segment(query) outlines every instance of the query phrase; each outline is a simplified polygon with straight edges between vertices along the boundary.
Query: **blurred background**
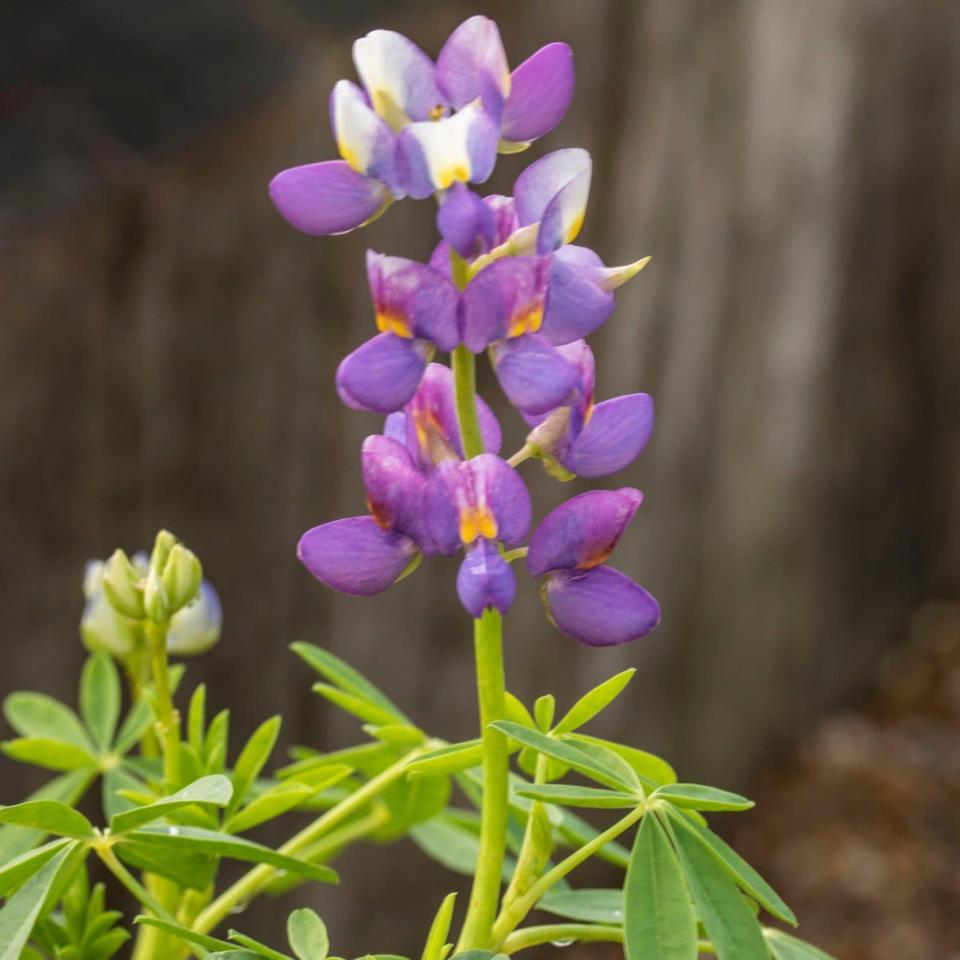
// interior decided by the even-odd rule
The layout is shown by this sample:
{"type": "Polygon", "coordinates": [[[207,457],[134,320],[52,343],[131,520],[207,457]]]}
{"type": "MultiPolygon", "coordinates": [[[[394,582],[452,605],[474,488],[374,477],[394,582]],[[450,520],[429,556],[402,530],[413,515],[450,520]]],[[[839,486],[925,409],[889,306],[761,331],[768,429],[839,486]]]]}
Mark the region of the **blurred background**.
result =
{"type": "MultiPolygon", "coordinates": [[[[609,674],[636,665],[636,681],[596,730],[665,754],[687,779],[751,791],[761,806],[738,822],[717,821],[798,910],[804,935],[847,960],[960,957],[960,178],[960,8],[954,0],[669,0],[366,2],[355,0],[6,0],[0,8],[0,572],[4,664],[0,692],[37,688],[70,700],[84,653],[77,637],[83,561],[121,546],[133,552],[166,525],[198,552],[224,601],[227,622],[220,646],[190,667],[189,679],[212,681],[212,705],[233,708],[235,738],[282,709],[285,745],[344,746],[358,736],[310,694],[311,674],[285,650],[296,639],[323,644],[364,670],[430,731],[461,738],[475,725],[468,624],[451,591],[455,564],[432,562],[378,600],[354,601],[321,588],[296,563],[294,545],[307,526],[363,511],[357,445],[379,420],[341,408],[332,389],[335,364],[372,329],[362,256],[365,247],[424,258],[434,244],[430,205],[401,204],[364,232],[333,240],[300,236],[273,211],[264,188],[278,169],[334,156],[325,100],[336,79],[351,76],[350,41],[378,25],[402,30],[435,55],[450,29],[473,12],[497,18],[513,65],[547,41],[566,40],[574,46],[579,88],[566,122],[525,156],[502,158],[490,189],[501,193],[538,153],[576,143],[594,154],[593,195],[582,240],[614,264],[653,254],[651,266],[619,293],[616,314],[596,338],[599,398],[642,389],[655,395],[659,419],[648,451],[610,485],[639,485],[647,500],[614,559],[662,600],[664,625],[643,643],[606,652],[580,649],[548,626],[531,583],[508,621],[508,681],[524,700],[554,690],[564,703],[609,674]]],[[[406,842],[388,853],[370,849],[343,862],[343,887],[302,892],[330,923],[337,952],[414,952],[449,878],[406,842]]],[[[551,481],[524,467],[541,512],[580,489],[551,481]]],[[[243,929],[273,938],[286,911],[253,907],[243,929]]],[[[0,800],[12,803],[33,780],[1,760],[0,800]]],[[[500,403],[510,451],[524,432],[500,403]]]]}

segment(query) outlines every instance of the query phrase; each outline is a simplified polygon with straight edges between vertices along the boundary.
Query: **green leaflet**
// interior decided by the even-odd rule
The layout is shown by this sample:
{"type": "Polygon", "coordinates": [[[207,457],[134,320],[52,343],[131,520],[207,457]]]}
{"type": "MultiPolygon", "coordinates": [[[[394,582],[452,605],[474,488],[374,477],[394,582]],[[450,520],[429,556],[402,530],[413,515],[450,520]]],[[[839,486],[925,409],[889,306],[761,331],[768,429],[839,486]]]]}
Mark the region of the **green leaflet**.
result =
{"type": "Polygon", "coordinates": [[[683,783],[675,783],[658,788],[655,797],[667,800],[675,806],[701,811],[743,811],[755,806],[754,802],[740,795],[708,786],[683,783]]]}
{"type": "Polygon", "coordinates": [[[564,918],[584,922],[619,925],[624,922],[624,892],[620,889],[585,888],[564,890],[553,888],[537,903],[537,908],[564,918]]]}
{"type": "Polygon", "coordinates": [[[184,887],[194,890],[203,890],[213,881],[217,867],[217,856],[202,850],[194,850],[154,843],[152,837],[146,842],[139,842],[136,833],[126,835],[114,848],[119,858],[132,867],[165,877],[184,887]]]}
{"type": "Polygon", "coordinates": [[[646,751],[582,733],[572,733],[564,736],[565,741],[580,745],[588,743],[603,747],[621,757],[644,782],[649,781],[656,786],[673,783],[677,780],[676,773],[670,765],[660,757],[646,751]]]}
{"type": "Polygon", "coordinates": [[[172,933],[186,942],[195,944],[207,950],[220,951],[233,949],[231,943],[204,934],[198,933],[182,925],[151,916],[139,915],[134,918],[135,924],[154,927],[163,931],[172,933]]]}
{"type": "Polygon", "coordinates": [[[667,806],[665,811],[678,834],[686,832],[698,840],[742,888],[745,892],[762,906],[773,916],[793,926],[797,925],[796,917],[788,906],[771,886],[738,854],[718,836],[686,815],[667,806]]]}
{"type": "Polygon", "coordinates": [[[40,737],[24,737],[2,743],[2,751],[12,759],[55,771],[65,771],[96,767],[97,759],[89,750],[71,743],[40,737]]]}
{"type": "Polygon", "coordinates": [[[524,726],[531,727],[535,726],[534,720],[524,704],[513,694],[506,690],[505,695],[505,707],[506,719],[524,726]]]}
{"type": "Polygon", "coordinates": [[[770,928],[765,928],[763,933],[771,950],[774,960],[836,960],[832,956],[812,945],[782,931],[770,928]]]}
{"type": "Polygon", "coordinates": [[[241,810],[228,819],[224,825],[224,831],[228,833],[243,833],[292,809],[315,795],[321,788],[297,782],[290,782],[280,784],[254,799],[241,810]]]}
{"type": "Polygon", "coordinates": [[[3,706],[4,715],[16,732],[22,736],[65,742],[89,751],[93,749],[93,745],[80,719],[74,711],[57,700],[44,694],[29,692],[16,692],[5,698],[3,706]]]}
{"type": "Polygon", "coordinates": [[[307,643],[294,643],[290,648],[296,653],[309,665],[333,684],[344,691],[379,707],[392,718],[387,722],[410,724],[410,719],[377,688],[352,667],[338,657],[328,651],[307,643]]]}
{"type": "Polygon", "coordinates": [[[0,870],[0,897],[7,897],[46,863],[73,841],[68,838],[58,838],[32,850],[28,851],[5,863],[0,870]]]}
{"type": "Polygon", "coordinates": [[[109,655],[101,652],[90,656],[84,665],[81,676],[80,697],[81,713],[99,750],[103,752],[107,751],[113,742],[121,707],[121,692],[119,676],[113,661],[109,655]]]}
{"type": "Polygon", "coordinates": [[[120,728],[113,747],[114,752],[118,754],[124,754],[139,742],[152,724],[153,720],[149,702],[144,698],[140,698],[131,708],[120,728]]]}
{"type": "Polygon", "coordinates": [[[267,762],[278,737],[282,720],[281,716],[274,716],[263,722],[253,733],[242,750],[235,764],[232,776],[233,794],[227,807],[226,816],[231,816],[239,807],[240,803],[244,800],[249,789],[267,762]]]}
{"type": "Polygon", "coordinates": [[[116,834],[123,834],[167,815],[182,808],[195,804],[223,807],[229,802],[233,788],[228,778],[222,775],[211,775],[195,781],[174,794],[147,805],[133,808],[117,814],[111,819],[111,833],[116,834]]]}
{"type": "Polygon", "coordinates": [[[656,818],[648,814],[642,820],[633,846],[624,889],[624,943],[627,960],[696,960],[698,953],[697,924],[681,865],[665,831],[656,818]]]}
{"type": "Polygon", "coordinates": [[[49,895],[77,844],[70,844],[51,859],[21,887],[6,903],[0,912],[0,960],[18,960],[49,895]]]}
{"type": "Polygon", "coordinates": [[[232,929],[227,933],[230,940],[241,947],[251,950],[256,956],[266,958],[269,960],[292,960],[287,955],[275,950],[264,944],[238,931],[232,929]]]}
{"type": "Polygon", "coordinates": [[[395,715],[389,710],[364,698],[345,691],[333,685],[321,682],[317,682],[312,686],[312,690],[343,710],[368,724],[381,725],[388,725],[395,721],[395,715]]]}
{"type": "Polygon", "coordinates": [[[637,784],[624,776],[621,769],[613,768],[589,755],[576,745],[554,739],[540,732],[506,721],[496,721],[491,725],[520,743],[561,762],[587,777],[614,789],[630,791],[634,790],[637,784]]]}
{"type": "Polygon", "coordinates": [[[190,700],[187,718],[187,741],[199,757],[203,752],[204,738],[206,722],[206,685],[201,683],[195,689],[190,700]]]}
{"type": "Polygon", "coordinates": [[[417,776],[423,774],[453,774],[480,765],[482,761],[482,740],[476,739],[445,746],[421,755],[407,767],[408,776],[417,776]]]}
{"type": "Polygon", "coordinates": [[[730,873],[693,834],[680,829],[673,831],[673,838],[700,918],[720,960],[769,960],[769,954],[757,919],[730,873]]]}
{"type": "Polygon", "coordinates": [[[518,796],[553,804],[590,808],[609,809],[632,808],[642,801],[636,794],[571,785],[553,784],[531,785],[517,790],[518,796]]]}
{"type": "Polygon", "coordinates": [[[23,802],[17,805],[0,807],[0,822],[73,838],[86,839],[94,836],[92,824],[81,813],[58,801],[45,800],[23,802]]]}
{"type": "Polygon", "coordinates": [[[553,722],[556,706],[556,702],[555,697],[551,694],[546,694],[537,698],[534,704],[534,717],[536,726],[540,731],[545,733],[549,732],[553,722]]]}
{"type": "Polygon", "coordinates": [[[450,928],[457,894],[453,892],[446,896],[436,914],[430,928],[421,958],[421,960],[444,960],[452,945],[446,944],[446,938],[450,928]]]}
{"type": "Polygon", "coordinates": [[[319,916],[311,909],[301,908],[290,913],[287,926],[288,940],[293,951],[299,960],[325,960],[329,950],[329,940],[325,925],[319,916]]]}
{"type": "Polygon", "coordinates": [[[398,837],[406,833],[414,825],[428,820],[439,814],[446,808],[451,792],[451,784],[448,776],[421,776],[408,780],[400,780],[388,787],[382,795],[382,799],[390,811],[392,820],[377,834],[378,839],[388,839],[398,837]]]}
{"type": "Polygon", "coordinates": [[[131,791],[139,793],[148,792],[146,785],[129,771],[125,766],[119,766],[106,771],[103,775],[102,788],[102,801],[104,816],[109,821],[117,814],[135,807],[135,803],[127,799],[123,794],[131,791]]]}
{"type": "Polygon", "coordinates": [[[636,672],[635,668],[630,668],[619,673],[600,684],[579,699],[554,728],[553,733],[557,735],[572,732],[587,723],[601,712],[620,695],[636,672]]]}

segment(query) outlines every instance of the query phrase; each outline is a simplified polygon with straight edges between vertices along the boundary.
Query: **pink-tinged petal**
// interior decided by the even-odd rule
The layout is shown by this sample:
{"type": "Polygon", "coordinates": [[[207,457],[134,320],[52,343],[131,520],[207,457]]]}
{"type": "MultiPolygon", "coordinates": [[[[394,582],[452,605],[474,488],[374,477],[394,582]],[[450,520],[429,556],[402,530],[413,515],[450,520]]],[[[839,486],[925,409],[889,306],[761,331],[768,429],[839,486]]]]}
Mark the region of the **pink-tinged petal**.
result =
{"type": "Polygon", "coordinates": [[[475,503],[482,508],[489,509],[495,521],[497,538],[508,547],[516,547],[526,539],[531,525],[532,511],[530,496],[518,472],[501,458],[487,452],[472,459],[463,465],[472,476],[475,503]]]}
{"type": "MultiPolygon", "coordinates": [[[[456,410],[452,369],[442,364],[432,363],[427,367],[417,391],[405,408],[406,444],[423,472],[429,472],[439,463],[445,460],[463,460],[463,452],[456,410]]],[[[498,454],[502,442],[500,426],[493,412],[482,398],[477,397],[477,410],[485,452],[498,454]]]]}
{"type": "Polygon", "coordinates": [[[613,310],[614,298],[598,284],[597,279],[604,268],[602,262],[594,252],[582,247],[563,246],[551,257],[548,284],[541,335],[556,345],[563,345],[586,337],[604,323],[613,310]]]}
{"type": "Polygon", "coordinates": [[[433,349],[426,341],[405,339],[389,333],[383,333],[376,336],[348,355],[338,367],[336,378],[337,390],[344,403],[355,409],[383,413],[390,413],[403,407],[415,392],[433,349]]]}
{"type": "Polygon", "coordinates": [[[368,509],[382,528],[403,534],[424,547],[428,546],[423,519],[423,497],[426,479],[415,464],[405,445],[382,435],[374,435],[366,438],[362,447],[361,462],[368,509]]]}
{"type": "Polygon", "coordinates": [[[450,280],[429,266],[415,261],[368,251],[366,258],[368,279],[375,310],[378,330],[409,339],[418,338],[429,340],[448,353],[459,343],[458,314],[459,293],[450,280]]]}
{"type": "Polygon", "coordinates": [[[492,347],[492,360],[499,383],[510,402],[524,414],[543,414],[569,401],[578,387],[579,379],[576,369],[548,342],[535,335],[526,335],[496,342],[492,347]]]}
{"type": "Polygon", "coordinates": [[[375,110],[396,131],[411,121],[430,120],[445,103],[436,84],[434,63],[414,42],[401,34],[386,30],[375,30],[354,42],[353,50],[354,65],[375,110]]]}
{"type": "Polygon", "coordinates": [[[556,42],[542,47],[512,72],[510,93],[503,112],[501,124],[502,139],[516,143],[525,143],[541,137],[558,125],[566,113],[572,99],[575,81],[572,49],[567,44],[556,42]]]}
{"type": "Polygon", "coordinates": [[[398,160],[401,170],[400,177],[407,193],[418,199],[426,198],[436,190],[446,190],[457,182],[484,182],[491,174],[495,165],[498,135],[495,123],[479,104],[471,104],[450,117],[434,121],[415,123],[404,128],[399,139],[398,160]]]}
{"type": "Polygon", "coordinates": [[[513,193],[520,227],[541,221],[558,193],[575,180],[586,175],[588,186],[592,163],[589,152],[580,148],[565,148],[548,154],[528,166],[515,181],[513,193]]]}
{"type": "Polygon", "coordinates": [[[444,45],[437,59],[436,72],[438,86],[450,104],[459,109],[479,98],[488,112],[498,118],[510,90],[510,74],[500,34],[495,22],[486,17],[478,15],[470,18],[455,29],[444,45]]]}
{"type": "Polygon", "coordinates": [[[492,248],[496,230],[496,224],[493,212],[481,199],[462,183],[457,183],[445,194],[437,214],[437,227],[442,236],[464,258],[471,260],[492,248]]]}
{"type": "Polygon", "coordinates": [[[334,86],[330,100],[331,123],[340,155],[356,172],[374,177],[394,189],[398,198],[402,195],[397,183],[395,158],[397,138],[387,123],[373,111],[364,92],[350,81],[341,80],[334,86]]]}
{"type": "Polygon", "coordinates": [[[514,601],[516,593],[516,583],[514,574],[510,566],[502,557],[495,543],[487,540],[479,540],[468,549],[457,576],[457,591],[464,608],[476,619],[480,619],[485,609],[495,609],[505,614],[514,601]]]}
{"type": "Polygon", "coordinates": [[[605,566],[583,571],[559,571],[549,576],[542,593],[549,617],[561,632],[581,643],[595,647],[615,646],[636,640],[651,632],[660,622],[661,614],[659,605],[651,594],[619,571],[605,566]]]}
{"type": "Polygon", "coordinates": [[[373,517],[365,516],[338,520],[311,529],[303,535],[298,545],[298,557],[311,574],[331,588],[350,595],[369,596],[383,591],[396,580],[413,560],[418,552],[416,544],[408,537],[382,529],[373,517]]]}
{"type": "Polygon", "coordinates": [[[574,440],[558,457],[566,469],[580,476],[593,478],[610,475],[628,466],[645,447],[652,433],[654,414],[653,399],[647,394],[640,393],[618,397],[593,406],[589,419],[574,440]]]}
{"type": "Polygon", "coordinates": [[[634,488],[622,488],[616,491],[593,490],[574,497],[553,510],[543,519],[531,537],[527,559],[528,572],[535,577],[555,570],[588,569],[603,563],[609,556],[642,502],[642,493],[634,488]]]}
{"type": "Polygon", "coordinates": [[[468,284],[461,296],[460,330],[462,342],[473,352],[480,352],[493,341],[537,331],[541,327],[549,266],[547,261],[532,257],[516,256],[497,260],[480,271],[468,284]]]}
{"type": "Polygon", "coordinates": [[[348,232],[379,216],[392,201],[389,189],[380,181],[356,172],[345,160],[334,160],[294,167],[277,174],[270,183],[269,192],[273,202],[282,216],[297,229],[312,235],[334,235],[348,232]]]}
{"type": "Polygon", "coordinates": [[[562,245],[572,243],[580,232],[585,216],[591,180],[591,171],[587,170],[575,177],[559,191],[550,202],[541,221],[537,238],[537,252],[542,255],[558,250],[562,245]]]}

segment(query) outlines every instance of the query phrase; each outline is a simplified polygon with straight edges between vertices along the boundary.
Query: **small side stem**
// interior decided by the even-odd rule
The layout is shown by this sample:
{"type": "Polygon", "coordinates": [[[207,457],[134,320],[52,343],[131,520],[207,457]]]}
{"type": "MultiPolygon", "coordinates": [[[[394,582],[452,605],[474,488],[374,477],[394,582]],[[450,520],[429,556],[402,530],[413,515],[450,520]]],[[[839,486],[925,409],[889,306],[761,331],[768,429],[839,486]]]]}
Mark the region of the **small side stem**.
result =
{"type": "Polygon", "coordinates": [[[157,902],[145,888],[126,868],[110,849],[97,849],[98,856],[120,883],[133,895],[136,900],[157,917],[166,921],[176,923],[175,918],[157,902]]]}
{"type": "Polygon", "coordinates": [[[503,912],[494,924],[492,938],[494,947],[499,945],[523,920],[545,893],[560,880],[609,842],[617,837],[641,819],[646,811],[645,806],[639,806],[552,868],[523,895],[519,897],[503,912]]]}
{"type": "Polygon", "coordinates": [[[455,953],[489,947],[499,899],[502,867],[505,852],[508,820],[508,750],[506,737],[489,724],[505,717],[505,684],[502,648],[502,617],[496,610],[486,610],[481,619],[475,621],[475,650],[483,759],[483,796],[481,808],[480,848],[468,910],[455,953]]]}
{"type": "Polygon", "coordinates": [[[624,932],[623,927],[591,924],[554,924],[526,928],[515,932],[506,937],[500,947],[501,953],[512,954],[528,948],[549,943],[562,943],[568,941],[591,942],[623,942],[624,932]]]}

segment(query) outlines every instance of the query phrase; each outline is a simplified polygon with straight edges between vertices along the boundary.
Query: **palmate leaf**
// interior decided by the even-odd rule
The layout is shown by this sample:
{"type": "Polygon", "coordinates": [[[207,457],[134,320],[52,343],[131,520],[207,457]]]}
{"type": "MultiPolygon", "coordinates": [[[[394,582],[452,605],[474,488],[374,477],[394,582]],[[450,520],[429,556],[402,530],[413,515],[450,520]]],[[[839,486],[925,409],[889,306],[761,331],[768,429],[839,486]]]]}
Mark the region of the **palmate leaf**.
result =
{"type": "Polygon", "coordinates": [[[666,832],[657,819],[649,814],[642,819],[633,846],[624,889],[624,943],[627,960],[696,960],[698,953],[697,924],[683,870],[666,832]]]}
{"type": "MultiPolygon", "coordinates": [[[[672,837],[700,918],[719,960],[768,960],[769,954],[757,919],[731,875],[695,836],[683,830],[672,830],[672,837]]],[[[670,820],[656,819],[669,829],[670,820]]]]}
{"type": "Polygon", "coordinates": [[[717,835],[708,829],[693,821],[686,815],[668,806],[663,809],[677,834],[688,833],[704,846],[716,860],[751,898],[755,900],[773,916],[788,924],[796,926],[797,920],[791,909],[768,883],[748,863],[717,835]]]}
{"type": "Polygon", "coordinates": [[[655,794],[656,798],[667,800],[675,806],[701,811],[743,811],[755,806],[754,802],[737,794],[715,788],[694,784],[676,783],[659,788],[655,794]]]}
{"type": "Polygon", "coordinates": [[[775,960],[836,960],[832,956],[812,945],[782,931],[771,928],[766,928],[762,931],[775,960]]]}
{"type": "Polygon", "coordinates": [[[624,923],[624,892],[620,889],[587,888],[573,889],[559,889],[553,888],[537,903],[537,909],[568,919],[607,925],[619,925],[624,923]]]}
{"type": "Polygon", "coordinates": [[[211,775],[197,780],[174,794],[147,805],[134,808],[117,814],[111,821],[111,834],[123,834],[163,817],[182,808],[196,804],[210,806],[223,807],[229,802],[233,788],[229,779],[222,775],[211,775]]]}
{"type": "Polygon", "coordinates": [[[584,725],[596,716],[614,701],[625,688],[636,672],[635,668],[629,668],[601,683],[579,699],[553,729],[555,735],[572,732],[584,725]]]}
{"type": "Polygon", "coordinates": [[[331,683],[345,692],[378,707],[392,719],[378,722],[391,722],[411,725],[411,720],[375,686],[345,662],[328,651],[308,643],[294,643],[290,648],[296,653],[310,666],[324,677],[331,683]]]}
{"type": "Polygon", "coordinates": [[[106,752],[112,744],[121,708],[121,690],[119,677],[112,658],[107,653],[99,653],[90,656],[84,665],[81,677],[80,696],[81,713],[98,749],[106,752]]]}
{"type": "Polygon", "coordinates": [[[288,940],[292,949],[298,960],[325,960],[329,951],[329,940],[325,925],[319,916],[310,908],[301,908],[290,913],[287,926],[288,940]]]}

